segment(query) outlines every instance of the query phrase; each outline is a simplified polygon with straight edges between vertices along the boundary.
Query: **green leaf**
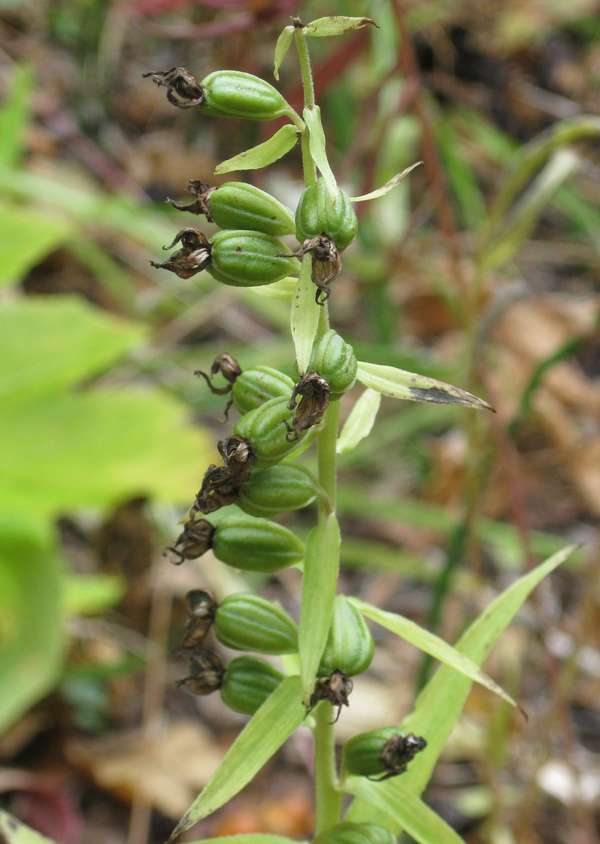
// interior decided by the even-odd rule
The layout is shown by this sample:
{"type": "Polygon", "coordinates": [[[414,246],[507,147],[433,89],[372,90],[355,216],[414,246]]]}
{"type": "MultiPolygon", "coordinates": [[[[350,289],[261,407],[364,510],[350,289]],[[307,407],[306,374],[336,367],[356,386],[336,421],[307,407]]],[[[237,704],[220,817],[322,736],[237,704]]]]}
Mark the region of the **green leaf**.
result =
{"type": "Polygon", "coordinates": [[[302,722],[306,714],[301,698],[301,685],[299,676],[285,678],[245,726],[225,755],[220,765],[206,786],[187,811],[171,835],[170,842],[198,821],[210,815],[239,793],[255,776],[302,722]]]}
{"type": "MultiPolygon", "coordinates": [[[[292,300],[295,294],[298,281],[298,277],[283,277],[285,278],[271,284],[265,285],[255,286],[247,288],[240,288],[240,290],[245,291],[260,299],[270,299],[288,302],[292,300]]],[[[260,310],[256,312],[260,313],[260,310]]]]}
{"type": "Polygon", "coordinates": [[[296,285],[294,296],[292,303],[290,321],[292,338],[294,342],[298,371],[302,376],[307,370],[310,362],[314,341],[317,333],[321,311],[321,307],[316,303],[314,283],[312,281],[312,256],[308,253],[303,256],[300,277],[296,285]]]}
{"type": "Polygon", "coordinates": [[[385,611],[355,598],[349,598],[350,602],[354,604],[362,614],[388,630],[451,668],[485,687],[512,705],[516,705],[514,700],[470,659],[437,636],[401,615],[385,611]]]}
{"type": "Polygon", "coordinates": [[[307,704],[314,688],[318,667],[327,642],[327,638],[333,615],[336,586],[339,568],[340,544],[340,531],[336,515],[332,513],[307,535],[299,630],[299,648],[304,699],[307,704]]]}
{"type": "Polygon", "coordinates": [[[381,393],[367,388],[354,406],[343,427],[337,442],[336,449],[337,454],[344,454],[353,450],[361,441],[369,435],[374,425],[381,402],[381,393]]]}
{"type": "MultiPolygon", "coordinates": [[[[50,529],[23,517],[11,517],[4,515],[0,521],[0,735],[30,707],[50,690],[58,678],[62,657],[65,632],[63,628],[62,564],[59,560],[50,529]]],[[[5,453],[14,448],[11,442],[5,453]]]]}
{"type": "Polygon", "coordinates": [[[274,53],[274,68],[273,72],[276,80],[279,80],[279,70],[292,42],[294,34],[294,27],[288,24],[281,32],[277,40],[274,53]]]}
{"type": "Polygon", "coordinates": [[[326,152],[326,144],[324,131],[322,125],[319,106],[315,105],[313,108],[305,108],[303,114],[304,119],[309,133],[309,151],[314,163],[323,176],[328,190],[331,195],[335,195],[337,188],[336,180],[329,164],[326,152]]]}
{"type": "Polygon", "coordinates": [[[63,296],[37,296],[10,300],[0,305],[0,401],[3,407],[48,397],[104,370],[142,341],[145,333],[142,327],[116,318],[88,304],[80,298],[63,296]]]}
{"type": "Polygon", "coordinates": [[[202,431],[185,422],[185,406],[157,391],[129,387],[122,389],[107,389],[56,396],[52,400],[5,408],[0,416],[0,441],[10,444],[3,456],[3,482],[0,486],[0,510],[21,511],[42,516],[53,516],[76,508],[109,506],[131,495],[149,494],[170,502],[189,504],[195,494],[203,469],[212,455],[212,446],[202,431]]]}
{"type": "Polygon", "coordinates": [[[4,844],[55,844],[51,840],[41,835],[37,832],[26,826],[17,818],[7,812],[0,810],[0,841],[4,844]]]}
{"type": "Polygon", "coordinates": [[[291,124],[285,124],[273,136],[266,141],[239,154],[221,163],[215,168],[214,173],[219,175],[235,171],[258,169],[268,166],[281,158],[291,150],[296,144],[299,136],[298,129],[291,124]]]}
{"type": "Polygon", "coordinates": [[[378,26],[373,19],[366,17],[332,16],[318,18],[307,24],[303,29],[304,34],[311,37],[329,37],[336,36],[361,29],[367,26],[378,26]]]}
{"type": "MultiPolygon", "coordinates": [[[[471,680],[444,665],[438,670],[419,695],[414,710],[402,723],[401,729],[406,732],[410,731],[427,739],[427,747],[411,764],[407,772],[400,777],[401,781],[391,780],[383,784],[365,783],[361,795],[362,799],[353,803],[349,811],[348,820],[368,822],[377,818],[377,812],[372,809],[372,802],[376,797],[378,788],[382,788],[391,805],[402,802],[404,791],[419,794],[423,791],[431,775],[433,768],[458,720],[471,688],[471,680]]],[[[574,550],[572,546],[559,551],[535,569],[517,580],[493,601],[486,609],[468,628],[456,644],[456,649],[478,665],[482,664],[496,642],[535,587],[555,569],[567,560],[574,550]]]]}
{"type": "Polygon", "coordinates": [[[111,575],[100,574],[96,575],[67,575],[64,582],[65,593],[64,598],[64,607],[66,615],[89,615],[101,613],[111,608],[120,601],[126,590],[126,583],[123,578],[111,575]]]}
{"type": "Polygon", "coordinates": [[[14,167],[18,164],[23,151],[25,135],[31,112],[31,97],[34,81],[33,68],[27,64],[15,67],[8,96],[0,109],[0,164],[10,167],[14,167]]]}
{"type": "Polygon", "coordinates": [[[248,834],[242,834],[230,836],[222,836],[217,838],[203,839],[201,841],[191,842],[189,844],[301,844],[301,842],[277,835],[253,833],[248,834]]]}
{"type": "Polygon", "coordinates": [[[383,185],[379,188],[366,194],[350,198],[352,202],[361,202],[373,200],[384,196],[396,187],[407,176],[417,167],[421,165],[422,161],[418,161],[395,175],[383,185]]]}
{"type": "Polygon", "coordinates": [[[17,282],[32,267],[66,240],[71,230],[69,224],[56,215],[51,217],[9,205],[0,205],[0,229],[2,236],[0,243],[0,286],[17,282]]]}
{"type": "Polygon", "coordinates": [[[381,814],[394,826],[396,831],[403,829],[419,844],[464,844],[464,840],[436,813],[417,796],[394,780],[395,787],[393,793],[390,787],[393,782],[374,783],[360,777],[352,777],[343,785],[343,791],[356,797],[368,801],[377,822],[381,823],[381,814]]]}
{"type": "Polygon", "coordinates": [[[362,383],[386,396],[399,399],[447,404],[457,404],[469,407],[492,409],[488,403],[462,389],[426,376],[388,366],[375,364],[359,361],[357,378],[362,383]]]}

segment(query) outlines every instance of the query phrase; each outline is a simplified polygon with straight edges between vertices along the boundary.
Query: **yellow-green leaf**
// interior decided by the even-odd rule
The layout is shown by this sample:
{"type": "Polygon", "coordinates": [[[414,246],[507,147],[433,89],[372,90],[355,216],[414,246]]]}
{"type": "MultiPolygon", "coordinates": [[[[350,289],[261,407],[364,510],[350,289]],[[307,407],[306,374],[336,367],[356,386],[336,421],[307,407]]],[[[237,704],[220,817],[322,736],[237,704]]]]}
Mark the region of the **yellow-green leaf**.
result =
{"type": "Polygon", "coordinates": [[[308,253],[303,256],[300,277],[295,288],[290,317],[291,331],[295,349],[298,370],[300,374],[304,374],[308,368],[319,323],[321,308],[316,302],[315,295],[315,286],[312,280],[312,256],[308,253]]]}
{"type": "Polygon", "coordinates": [[[337,187],[336,179],[329,164],[326,152],[326,144],[324,131],[322,126],[319,106],[316,105],[312,108],[305,108],[303,114],[304,119],[309,133],[309,151],[314,163],[323,176],[328,190],[331,195],[335,194],[337,187]]]}
{"type": "Polygon", "coordinates": [[[292,25],[288,25],[283,29],[278,37],[275,48],[274,57],[274,68],[273,72],[276,80],[279,80],[279,70],[292,42],[294,34],[294,28],[292,25]]]}
{"type": "Polygon", "coordinates": [[[361,441],[369,435],[374,425],[381,402],[381,394],[375,390],[367,389],[358,400],[354,406],[343,427],[336,445],[337,454],[344,454],[353,450],[361,441]]]}
{"type": "Polygon", "coordinates": [[[294,147],[298,139],[298,129],[291,124],[285,124],[270,138],[264,142],[220,163],[214,170],[215,174],[219,175],[235,171],[258,169],[268,166],[281,158],[294,147]]]}
{"type": "Polygon", "coordinates": [[[418,161],[395,175],[379,188],[372,191],[366,194],[350,198],[352,202],[361,202],[373,200],[384,196],[396,187],[407,176],[417,167],[423,162],[418,161]]]}
{"type": "Polygon", "coordinates": [[[373,19],[366,17],[334,16],[327,16],[315,20],[307,24],[303,29],[304,34],[311,37],[329,37],[336,36],[361,29],[367,26],[378,26],[373,19]]]}

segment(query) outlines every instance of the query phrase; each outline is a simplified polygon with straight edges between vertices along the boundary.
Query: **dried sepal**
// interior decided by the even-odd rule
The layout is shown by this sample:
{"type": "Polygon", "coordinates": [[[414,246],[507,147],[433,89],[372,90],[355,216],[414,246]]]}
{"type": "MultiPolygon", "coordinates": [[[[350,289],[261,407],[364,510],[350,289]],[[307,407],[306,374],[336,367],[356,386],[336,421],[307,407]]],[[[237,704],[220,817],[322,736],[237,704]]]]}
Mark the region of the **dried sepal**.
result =
{"type": "Polygon", "coordinates": [[[152,267],[170,270],[181,278],[187,279],[202,271],[211,263],[211,247],[205,235],[194,228],[187,228],[180,231],[171,243],[162,249],[171,249],[177,244],[181,244],[181,248],[174,253],[167,261],[161,262],[150,261],[152,267]]]}
{"type": "Polygon", "coordinates": [[[317,679],[314,690],[309,700],[309,712],[322,700],[328,701],[337,707],[336,717],[332,723],[336,723],[339,719],[341,712],[342,706],[349,707],[349,696],[353,689],[353,681],[341,671],[335,671],[328,677],[317,679]]]}
{"type": "Polygon", "coordinates": [[[189,616],[182,642],[182,648],[186,650],[196,650],[201,646],[214,621],[218,605],[213,596],[204,590],[195,589],[187,593],[186,602],[189,616]]]}
{"type": "Polygon", "coordinates": [[[221,688],[225,673],[225,669],[221,660],[216,653],[206,650],[200,650],[190,655],[190,675],[178,681],[176,685],[185,689],[195,695],[205,696],[221,688]]]}
{"type": "Polygon", "coordinates": [[[195,76],[183,67],[173,67],[163,72],[148,72],[143,74],[143,78],[150,78],[158,86],[167,88],[167,98],[171,104],[179,108],[189,108],[201,105],[204,100],[203,89],[195,76]]]}
{"type": "Polygon", "coordinates": [[[312,267],[312,280],[317,288],[315,299],[318,305],[323,305],[328,299],[331,292],[329,285],[342,270],[342,262],[340,252],[331,238],[324,234],[305,240],[300,249],[295,253],[296,257],[301,257],[310,252],[313,256],[312,267]]]}
{"type": "Polygon", "coordinates": [[[316,372],[307,372],[295,386],[289,404],[289,409],[295,412],[289,431],[289,435],[297,439],[301,432],[319,424],[322,420],[330,400],[330,390],[328,382],[316,372]]]}
{"type": "Polygon", "coordinates": [[[200,215],[205,215],[207,222],[212,222],[208,201],[211,195],[216,188],[207,183],[200,180],[191,179],[188,183],[187,191],[196,198],[190,203],[185,205],[177,203],[172,198],[167,198],[167,201],[170,205],[178,210],[200,215]]]}
{"type": "Polygon", "coordinates": [[[183,531],[180,534],[173,545],[166,549],[172,552],[176,558],[174,562],[179,565],[185,560],[189,560],[196,559],[202,556],[212,545],[215,529],[206,519],[196,519],[192,517],[184,525],[183,531]]]}
{"type": "Polygon", "coordinates": [[[405,735],[398,734],[391,737],[385,744],[381,753],[381,761],[387,771],[383,775],[376,777],[372,776],[368,778],[375,781],[382,781],[406,772],[408,765],[417,754],[426,748],[428,742],[422,737],[409,733],[405,735]]]}

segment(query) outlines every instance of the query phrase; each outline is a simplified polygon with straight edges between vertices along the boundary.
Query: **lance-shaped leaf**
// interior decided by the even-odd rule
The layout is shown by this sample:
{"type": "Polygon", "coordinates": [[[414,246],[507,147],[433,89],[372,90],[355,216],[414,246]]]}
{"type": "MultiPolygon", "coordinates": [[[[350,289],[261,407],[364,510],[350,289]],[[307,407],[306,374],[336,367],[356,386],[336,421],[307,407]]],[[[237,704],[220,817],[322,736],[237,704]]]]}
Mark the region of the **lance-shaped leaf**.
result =
{"type": "Polygon", "coordinates": [[[329,164],[326,152],[326,144],[324,131],[322,125],[319,106],[316,105],[312,108],[305,108],[303,114],[304,118],[309,134],[309,148],[311,157],[324,179],[328,190],[331,195],[334,195],[337,189],[337,182],[329,164]]]}
{"type": "Polygon", "coordinates": [[[369,435],[373,427],[381,402],[381,393],[371,389],[367,389],[358,400],[354,406],[343,427],[337,442],[336,448],[337,454],[343,454],[352,451],[360,441],[369,435]]]}
{"type": "Polygon", "coordinates": [[[225,755],[222,762],[205,787],[184,815],[170,837],[171,841],[202,819],[216,811],[244,788],[279,749],[305,718],[306,713],[303,704],[300,677],[295,676],[284,679],[245,726],[225,755]]]}
{"type": "Polygon", "coordinates": [[[287,25],[281,32],[277,40],[274,53],[274,68],[273,72],[276,80],[279,80],[279,70],[292,42],[294,34],[294,27],[291,25],[287,25]]]}
{"type": "Polygon", "coordinates": [[[268,166],[281,158],[294,147],[298,139],[298,129],[291,124],[285,124],[273,136],[266,141],[239,154],[221,163],[215,168],[214,173],[219,175],[235,171],[258,169],[268,166]]]}
{"type": "Polygon", "coordinates": [[[314,341],[317,333],[321,310],[315,299],[315,287],[312,281],[312,256],[308,253],[303,256],[300,277],[297,283],[291,308],[291,332],[295,348],[298,370],[301,375],[307,371],[311,356],[314,341]]]}
{"type": "Polygon", "coordinates": [[[299,647],[303,693],[306,704],[314,689],[318,667],[325,648],[333,614],[337,578],[339,569],[340,537],[339,525],[335,514],[331,513],[327,518],[319,523],[310,533],[307,539],[304,566],[304,572],[299,631],[299,647]]]}
{"type": "Polygon", "coordinates": [[[361,29],[367,26],[378,26],[373,19],[366,17],[334,16],[327,16],[315,20],[307,24],[303,29],[303,33],[308,36],[315,37],[329,37],[336,36],[361,29]]]}
{"type": "Polygon", "coordinates": [[[366,194],[350,198],[352,202],[361,202],[373,200],[384,196],[392,190],[407,176],[417,167],[421,165],[422,161],[418,161],[395,175],[383,185],[379,188],[372,191],[366,194]]]}
{"type": "Polygon", "coordinates": [[[0,810],[0,841],[4,844],[54,844],[54,842],[28,827],[19,820],[7,812],[0,810]]]}
{"type": "Polygon", "coordinates": [[[404,616],[382,610],[377,607],[354,598],[347,599],[365,616],[439,661],[485,687],[512,705],[516,702],[497,684],[476,665],[473,661],[440,638],[404,616]]]}
{"type": "Polygon", "coordinates": [[[464,390],[433,378],[389,366],[375,364],[359,361],[357,377],[364,385],[373,389],[388,397],[406,400],[428,402],[443,404],[457,404],[469,407],[492,409],[488,403],[464,390]]]}

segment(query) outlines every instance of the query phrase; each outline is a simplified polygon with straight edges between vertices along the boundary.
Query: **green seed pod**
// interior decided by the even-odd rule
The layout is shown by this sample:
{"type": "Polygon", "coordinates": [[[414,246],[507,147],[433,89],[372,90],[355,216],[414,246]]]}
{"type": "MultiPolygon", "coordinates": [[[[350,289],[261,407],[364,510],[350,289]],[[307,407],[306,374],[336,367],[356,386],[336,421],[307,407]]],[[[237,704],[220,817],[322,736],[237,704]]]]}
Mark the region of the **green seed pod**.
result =
{"type": "Polygon", "coordinates": [[[233,385],[231,396],[235,407],[242,415],[261,406],[270,399],[282,397],[289,401],[294,385],[293,379],[283,373],[269,366],[258,366],[243,371],[236,379],[233,385]]]}
{"type": "Polygon", "coordinates": [[[265,233],[277,237],[293,234],[295,230],[293,213],[276,199],[266,192],[250,184],[233,181],[224,184],[212,191],[208,199],[208,207],[210,215],[215,223],[223,229],[251,230],[265,233]]]}
{"type": "Polygon", "coordinates": [[[410,733],[403,735],[397,728],[387,727],[356,735],[346,743],[343,749],[342,766],[346,774],[360,775],[383,780],[405,772],[410,761],[428,745],[425,739],[410,733]]]}
{"type": "Polygon", "coordinates": [[[239,230],[224,230],[217,233],[210,242],[210,262],[205,268],[217,280],[228,285],[242,287],[260,286],[272,283],[284,277],[298,274],[299,266],[298,261],[283,243],[270,235],[262,232],[239,230]]]}
{"type": "Polygon", "coordinates": [[[344,822],[337,825],[325,831],[315,838],[313,844],[396,844],[396,837],[389,831],[373,824],[344,822]]]}
{"type": "Polygon", "coordinates": [[[304,431],[299,435],[289,436],[292,428],[293,412],[289,407],[289,399],[282,397],[272,399],[266,402],[259,407],[245,414],[237,423],[234,429],[234,435],[244,438],[249,442],[255,461],[254,465],[258,468],[269,467],[279,462],[297,448],[298,442],[304,435],[304,431]]]}
{"type": "Polygon", "coordinates": [[[304,545],[293,532],[281,525],[263,518],[256,518],[244,514],[236,515],[232,514],[224,517],[219,523],[214,533],[212,548],[216,557],[223,562],[238,569],[270,573],[301,562],[304,555],[304,545]]]}
{"type": "Polygon", "coordinates": [[[223,702],[231,709],[242,714],[253,715],[282,681],[283,675],[272,666],[262,660],[246,656],[242,656],[233,660],[227,665],[220,691],[223,702]]]}
{"type": "Polygon", "coordinates": [[[344,595],[338,595],[335,600],[333,617],[325,650],[322,657],[318,672],[319,676],[329,676],[336,670],[347,676],[354,676],[363,672],[368,668],[372,660],[374,652],[374,640],[359,610],[350,603],[344,595]]]}
{"type": "Polygon", "coordinates": [[[357,368],[357,361],[352,346],[345,341],[335,330],[330,329],[323,336],[315,348],[311,360],[309,368],[317,372],[328,382],[332,399],[336,399],[353,386],[356,380],[357,368]]]}
{"type": "Polygon", "coordinates": [[[301,243],[307,240],[323,235],[328,236],[335,244],[339,251],[344,251],[356,236],[358,226],[357,219],[353,206],[348,196],[339,187],[336,196],[331,196],[323,179],[320,178],[303,192],[296,210],[296,236],[301,243]]]}
{"type": "Polygon", "coordinates": [[[318,493],[317,487],[313,478],[304,468],[290,464],[280,464],[252,472],[249,480],[240,487],[238,505],[253,516],[271,517],[280,513],[297,510],[306,507],[314,501],[318,493]]]}
{"type": "Polygon", "coordinates": [[[276,655],[294,653],[298,650],[297,631],[296,623],[279,605],[254,594],[239,593],[227,596],[217,609],[214,624],[214,629],[219,642],[232,649],[276,655]]]}

